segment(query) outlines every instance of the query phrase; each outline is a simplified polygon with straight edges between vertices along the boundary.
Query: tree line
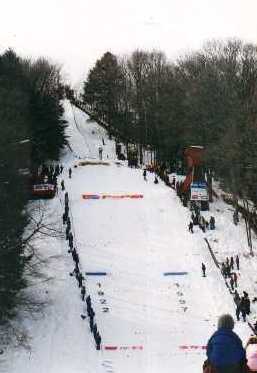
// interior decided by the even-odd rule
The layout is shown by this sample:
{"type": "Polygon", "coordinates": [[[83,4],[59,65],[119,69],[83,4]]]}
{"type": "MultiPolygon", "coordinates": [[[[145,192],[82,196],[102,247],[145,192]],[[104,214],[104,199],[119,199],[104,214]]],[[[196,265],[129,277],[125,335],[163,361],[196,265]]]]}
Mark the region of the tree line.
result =
{"type": "Polygon", "coordinates": [[[61,79],[60,68],[43,58],[35,60],[21,58],[12,50],[6,50],[0,57],[0,227],[0,324],[4,324],[14,316],[18,300],[20,290],[26,288],[26,281],[24,275],[24,269],[28,268],[28,264],[34,253],[32,247],[28,245],[33,234],[24,232],[25,227],[34,223],[34,233],[42,229],[42,221],[36,222],[28,212],[27,205],[30,198],[29,187],[29,175],[37,170],[38,166],[47,161],[58,160],[60,151],[67,142],[65,134],[65,122],[62,118],[63,110],[61,103],[63,96],[63,87],[61,79]]]}
{"type": "Polygon", "coordinates": [[[112,125],[129,138],[132,138],[141,145],[141,161],[142,159],[142,149],[147,146],[156,151],[157,162],[167,162],[172,165],[182,158],[184,149],[189,145],[201,145],[205,147],[205,167],[220,180],[225,189],[242,198],[249,198],[257,205],[257,197],[256,189],[257,181],[257,46],[240,40],[208,41],[200,50],[186,54],[175,61],[169,61],[161,51],[150,51],[137,50],[128,56],[116,56],[109,52],[104,54],[90,71],[84,83],[82,99],[99,117],[112,125]]]}

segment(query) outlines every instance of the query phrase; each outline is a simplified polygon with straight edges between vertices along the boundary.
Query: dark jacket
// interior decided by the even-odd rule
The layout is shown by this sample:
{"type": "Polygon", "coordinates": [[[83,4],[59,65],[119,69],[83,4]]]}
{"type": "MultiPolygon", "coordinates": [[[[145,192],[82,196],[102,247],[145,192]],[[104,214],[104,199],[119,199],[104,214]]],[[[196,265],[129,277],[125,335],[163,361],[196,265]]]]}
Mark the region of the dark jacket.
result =
{"type": "MultiPolygon", "coordinates": [[[[242,364],[240,363],[245,361],[245,351],[242,345],[242,341],[240,339],[233,331],[229,329],[221,328],[214,333],[208,342],[207,348],[207,352],[208,360],[217,368],[226,368],[225,372],[241,372],[241,370],[237,370],[238,367],[242,364]],[[234,368],[234,370],[229,370],[230,368],[234,368]]],[[[222,369],[217,371],[223,372],[222,369]]]]}

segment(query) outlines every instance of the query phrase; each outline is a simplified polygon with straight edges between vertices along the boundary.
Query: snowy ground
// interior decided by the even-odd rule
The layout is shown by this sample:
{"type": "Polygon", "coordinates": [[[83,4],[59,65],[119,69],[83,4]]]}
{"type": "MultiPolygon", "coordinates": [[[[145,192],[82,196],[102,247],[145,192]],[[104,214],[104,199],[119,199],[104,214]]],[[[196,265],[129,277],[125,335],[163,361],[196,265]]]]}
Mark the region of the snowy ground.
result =
{"type": "MultiPolygon", "coordinates": [[[[219,271],[215,266],[205,243],[203,233],[196,229],[193,235],[188,232],[187,227],[191,213],[182,206],[174,191],[161,183],[153,184],[153,175],[148,174],[148,182],[143,181],[142,170],[128,168],[125,162],[117,162],[114,142],[108,139],[106,132],[95,123],[89,121],[87,115],[65,103],[65,115],[70,124],[66,131],[70,137],[71,150],[65,152],[62,161],[65,166],[64,178],[66,189],[69,193],[73,232],[83,271],[107,271],[107,277],[86,276],[86,289],[91,296],[99,332],[102,337],[102,351],[96,351],[87,320],[82,320],[80,315],[84,310],[76,280],[68,274],[74,269],[66,240],[49,240],[39,243],[42,254],[47,260],[45,272],[52,280],[36,285],[37,295],[48,302],[44,310],[44,316],[40,315],[35,319],[23,317],[21,322],[27,329],[31,337],[29,350],[12,347],[2,355],[1,371],[12,373],[112,373],[151,373],[162,372],[199,373],[206,354],[202,348],[215,329],[218,315],[225,312],[235,313],[232,298],[219,271]],[[115,194],[139,193],[144,195],[143,199],[112,199],[82,200],[82,193],[108,193],[115,194]],[[77,166],[80,160],[98,160],[98,146],[103,146],[103,157],[110,165],[77,166]],[[201,276],[201,262],[207,265],[207,278],[201,276]],[[163,276],[164,272],[188,272],[183,275],[163,276]],[[72,179],[68,178],[67,171],[70,166],[73,171],[72,179]],[[118,347],[113,350],[105,350],[107,346],[118,347]],[[103,312],[103,307],[108,307],[109,312],[103,312]],[[105,294],[99,296],[99,290],[105,294]]],[[[213,203],[210,212],[204,212],[206,216],[215,215],[217,230],[205,233],[219,261],[224,261],[225,257],[239,253],[241,262],[239,289],[248,291],[251,299],[256,295],[256,260],[247,255],[246,240],[242,222],[236,228],[232,222],[232,209],[219,200],[213,203]]],[[[45,202],[45,208],[60,225],[63,211],[63,195],[60,190],[58,198],[45,202]]],[[[250,333],[249,328],[242,322],[238,322],[235,329],[245,342],[250,333]]]]}

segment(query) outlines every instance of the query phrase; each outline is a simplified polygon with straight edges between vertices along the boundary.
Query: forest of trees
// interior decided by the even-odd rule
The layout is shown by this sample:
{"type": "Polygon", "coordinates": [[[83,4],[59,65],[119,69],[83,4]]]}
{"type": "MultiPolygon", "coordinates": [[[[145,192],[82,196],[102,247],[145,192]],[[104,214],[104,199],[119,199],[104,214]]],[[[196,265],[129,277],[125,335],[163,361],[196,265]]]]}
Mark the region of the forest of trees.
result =
{"type": "Polygon", "coordinates": [[[20,58],[13,50],[7,50],[0,57],[0,196],[0,306],[0,325],[4,323],[15,314],[20,289],[26,286],[24,274],[24,268],[33,255],[26,250],[28,242],[24,229],[31,220],[26,208],[27,203],[30,197],[29,192],[29,174],[45,161],[58,160],[60,151],[67,141],[65,135],[65,122],[62,118],[63,110],[61,103],[63,92],[59,67],[51,64],[45,59],[41,58],[35,61],[20,58]]]}
{"type": "Polygon", "coordinates": [[[84,85],[82,99],[99,117],[118,129],[129,138],[141,144],[141,149],[146,145],[156,150],[158,162],[167,161],[172,164],[183,157],[183,149],[189,145],[203,145],[206,150],[206,166],[223,183],[223,187],[238,196],[249,198],[257,205],[257,101],[257,45],[247,44],[239,40],[207,42],[201,50],[187,54],[174,62],[168,61],[162,52],[136,50],[129,56],[122,57],[106,52],[90,71],[84,85]]]}

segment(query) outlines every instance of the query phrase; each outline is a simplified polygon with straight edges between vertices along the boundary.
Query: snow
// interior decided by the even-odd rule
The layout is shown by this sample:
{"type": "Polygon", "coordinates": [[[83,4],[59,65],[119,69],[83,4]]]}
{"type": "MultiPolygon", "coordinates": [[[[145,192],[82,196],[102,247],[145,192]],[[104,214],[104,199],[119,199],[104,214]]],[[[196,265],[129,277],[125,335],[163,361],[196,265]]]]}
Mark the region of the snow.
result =
{"type": "MultiPolygon", "coordinates": [[[[196,227],[193,235],[186,229],[190,219],[190,211],[182,206],[174,190],[167,187],[161,181],[157,186],[153,183],[154,175],[148,173],[147,182],[142,178],[142,169],[130,169],[125,162],[117,162],[114,141],[109,139],[105,130],[89,120],[87,115],[65,102],[65,116],[69,123],[67,130],[72,148],[64,152],[62,159],[65,170],[59,181],[63,178],[69,195],[71,219],[75,245],[79,254],[82,271],[106,271],[108,276],[86,276],[86,290],[91,297],[98,329],[102,337],[102,351],[96,351],[88,320],[82,320],[80,316],[85,310],[75,278],[69,275],[74,267],[65,239],[48,239],[37,242],[45,262],[44,272],[51,280],[35,282],[31,288],[38,298],[47,302],[42,314],[32,317],[21,313],[19,321],[30,335],[30,349],[11,346],[1,356],[1,371],[11,373],[72,373],[138,372],[145,373],[165,372],[195,373],[201,371],[205,355],[204,347],[215,329],[218,315],[228,312],[234,315],[235,309],[232,298],[217,267],[216,268],[203,237],[207,237],[219,262],[224,261],[227,256],[239,254],[242,268],[239,279],[239,292],[248,291],[251,299],[256,293],[256,265],[254,258],[247,255],[246,240],[242,221],[237,227],[233,225],[231,207],[217,199],[211,206],[211,210],[202,214],[207,218],[214,215],[217,229],[205,234],[196,227]],[[82,200],[82,193],[139,193],[145,195],[143,199],[112,199],[82,200]],[[103,146],[103,160],[109,162],[109,166],[99,165],[78,166],[79,160],[98,160],[98,147],[103,146]],[[184,275],[164,276],[164,272],[188,272],[184,275]],[[201,272],[201,262],[206,264],[207,277],[203,278],[201,272]],[[117,350],[105,350],[105,346],[117,346],[117,350]],[[72,168],[72,179],[68,178],[68,167],[72,168]],[[103,312],[103,307],[108,307],[109,312],[103,312]]],[[[61,230],[64,199],[63,193],[59,189],[58,198],[44,202],[45,209],[61,230]]],[[[235,330],[245,342],[250,334],[248,326],[241,321],[236,324],[235,330]]],[[[253,305],[252,320],[257,309],[253,305]]]]}

